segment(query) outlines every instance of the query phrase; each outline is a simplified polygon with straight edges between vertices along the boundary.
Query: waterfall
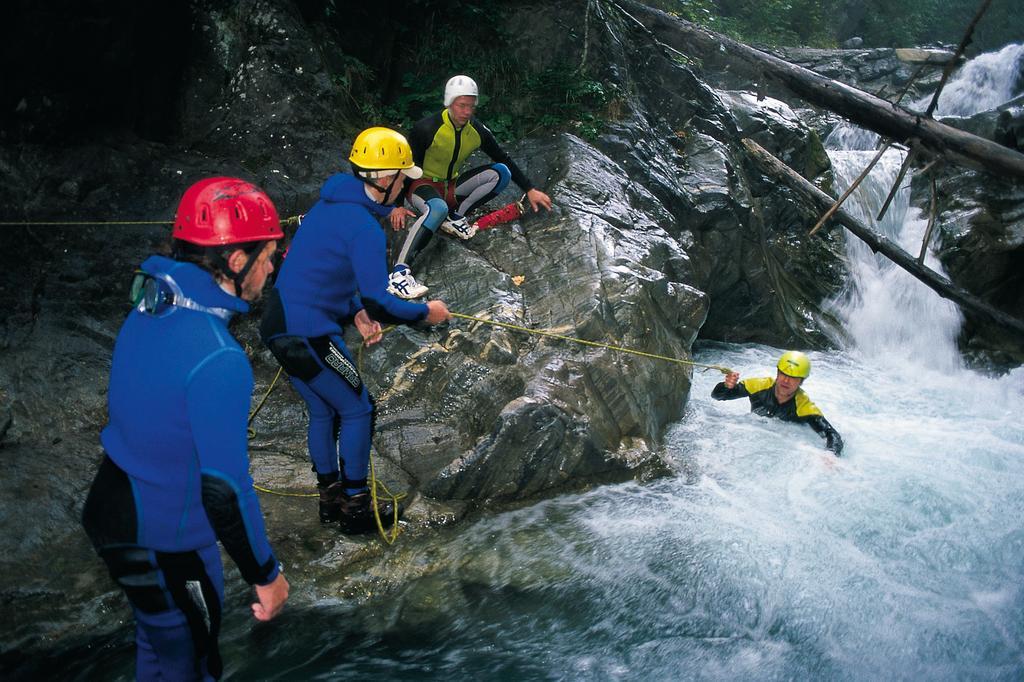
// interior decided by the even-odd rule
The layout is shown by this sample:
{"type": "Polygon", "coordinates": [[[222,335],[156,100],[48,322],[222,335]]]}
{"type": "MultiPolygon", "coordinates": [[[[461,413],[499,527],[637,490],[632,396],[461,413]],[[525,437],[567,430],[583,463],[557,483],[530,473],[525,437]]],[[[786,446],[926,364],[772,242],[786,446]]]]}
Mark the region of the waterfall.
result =
{"type": "MultiPolygon", "coordinates": [[[[883,256],[874,253],[860,240],[850,237],[847,244],[850,279],[847,289],[833,304],[855,349],[863,356],[874,359],[884,358],[901,363],[911,360],[926,358],[929,366],[946,372],[960,365],[956,341],[962,321],[958,308],[883,256]]],[[[844,205],[846,210],[876,231],[890,238],[911,254],[918,254],[928,219],[918,210],[909,206],[910,191],[908,174],[882,221],[874,219],[894,181],[905,156],[904,152],[891,150],[886,153],[872,172],[844,205]]],[[[836,179],[841,190],[845,190],[874,156],[874,151],[829,150],[836,179]]],[[[925,265],[942,273],[941,263],[928,251],[925,265]]]]}
{"type": "MultiPolygon", "coordinates": [[[[1024,78],[1021,74],[1024,67],[1024,44],[1010,44],[998,51],[982,54],[965,64],[943,89],[935,113],[936,117],[954,116],[967,117],[980,112],[995,109],[1019,94],[1024,86],[1024,78]]],[[[909,108],[925,112],[933,96],[929,95],[913,103],[909,108]]]]}
{"type": "MultiPolygon", "coordinates": [[[[963,320],[958,308],[885,258],[875,254],[859,240],[849,236],[847,244],[850,278],[847,289],[832,304],[851,338],[854,351],[875,363],[883,359],[899,363],[925,364],[939,371],[949,371],[961,366],[956,341],[963,320]]],[[[909,205],[911,174],[907,175],[882,221],[875,219],[905,157],[905,152],[889,149],[843,207],[874,230],[888,237],[914,256],[919,253],[929,217],[909,205]]],[[[939,114],[966,116],[999,106],[1017,94],[1018,65],[1024,54],[1024,45],[1011,45],[997,52],[984,54],[965,65],[947,84],[940,98],[939,114]]],[[[843,123],[825,141],[833,167],[838,192],[844,191],[874,156],[880,140],[877,134],[843,123]]],[[[945,275],[939,260],[928,250],[925,265],[945,275]]],[[[926,109],[930,96],[915,104],[926,109]]]]}

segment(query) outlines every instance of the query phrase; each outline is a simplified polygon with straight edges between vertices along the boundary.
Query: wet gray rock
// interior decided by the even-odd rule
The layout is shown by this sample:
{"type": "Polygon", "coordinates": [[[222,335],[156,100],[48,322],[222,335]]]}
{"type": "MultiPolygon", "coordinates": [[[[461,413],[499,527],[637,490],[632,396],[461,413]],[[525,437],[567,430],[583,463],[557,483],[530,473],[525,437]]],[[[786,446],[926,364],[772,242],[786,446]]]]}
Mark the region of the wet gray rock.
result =
{"type": "Polygon", "coordinates": [[[768,97],[758,98],[755,93],[744,91],[719,91],[719,95],[736,121],[738,132],[741,138],[750,138],[762,145],[771,145],[780,159],[806,177],[816,178],[830,169],[831,165],[817,132],[807,126],[799,116],[784,102],[768,97]]]}
{"type": "Polygon", "coordinates": [[[936,59],[925,63],[914,63],[900,59],[895,48],[846,49],[840,50],[789,47],[772,49],[772,53],[786,60],[825,76],[853,86],[889,100],[895,100],[905,88],[908,92],[903,101],[909,102],[935,90],[945,65],[936,59]]]}
{"type": "Polygon", "coordinates": [[[1018,151],[1024,149],[1024,95],[1020,95],[993,110],[979,113],[973,116],[964,118],[955,116],[944,117],[940,120],[945,124],[967,131],[984,138],[992,140],[1018,151]]]}
{"type": "MultiPolygon", "coordinates": [[[[937,254],[949,276],[955,283],[1016,318],[1024,320],[1024,221],[1024,183],[982,172],[953,168],[943,168],[936,172],[938,245],[937,254]]],[[[1024,340],[1019,333],[999,327],[986,319],[967,314],[959,343],[967,356],[981,367],[1008,369],[1024,363],[1024,340]]],[[[915,176],[912,188],[912,201],[923,211],[929,211],[931,192],[928,178],[915,176]]]]}

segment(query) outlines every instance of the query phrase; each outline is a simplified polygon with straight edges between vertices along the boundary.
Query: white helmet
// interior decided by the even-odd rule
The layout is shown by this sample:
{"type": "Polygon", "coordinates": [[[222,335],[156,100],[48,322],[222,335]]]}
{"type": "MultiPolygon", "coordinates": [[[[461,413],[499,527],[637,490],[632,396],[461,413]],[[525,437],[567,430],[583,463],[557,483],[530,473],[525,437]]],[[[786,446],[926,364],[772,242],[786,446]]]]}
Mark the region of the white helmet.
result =
{"type": "Polygon", "coordinates": [[[446,84],[444,94],[444,106],[449,107],[457,96],[468,96],[479,97],[478,88],[476,82],[470,77],[463,75],[456,75],[449,79],[446,84]]]}

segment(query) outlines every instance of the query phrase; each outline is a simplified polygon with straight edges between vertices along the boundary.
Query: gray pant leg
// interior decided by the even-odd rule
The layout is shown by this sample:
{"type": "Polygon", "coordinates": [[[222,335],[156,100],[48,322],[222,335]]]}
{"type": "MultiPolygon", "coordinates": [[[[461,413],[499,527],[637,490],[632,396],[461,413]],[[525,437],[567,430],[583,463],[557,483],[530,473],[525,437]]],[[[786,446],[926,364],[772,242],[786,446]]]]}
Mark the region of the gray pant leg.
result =
{"type": "Polygon", "coordinates": [[[458,211],[460,215],[464,216],[482,202],[494,191],[501,179],[499,173],[492,169],[487,169],[467,179],[461,183],[457,184],[455,191],[456,198],[460,200],[458,211]]]}

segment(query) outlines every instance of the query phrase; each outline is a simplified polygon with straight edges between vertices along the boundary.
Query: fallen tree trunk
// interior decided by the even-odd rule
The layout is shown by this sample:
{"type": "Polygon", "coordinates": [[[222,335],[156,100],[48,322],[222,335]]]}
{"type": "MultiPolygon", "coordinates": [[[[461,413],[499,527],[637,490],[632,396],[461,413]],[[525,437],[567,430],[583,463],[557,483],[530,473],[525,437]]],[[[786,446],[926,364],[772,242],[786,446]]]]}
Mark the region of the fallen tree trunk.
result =
{"type": "MultiPolygon", "coordinates": [[[[916,259],[896,244],[884,236],[876,233],[841,208],[831,217],[866,243],[875,252],[882,254],[942,296],[957,303],[964,309],[983,316],[1002,326],[1024,334],[1024,322],[995,308],[981,299],[958,287],[945,277],[918,263],[916,259]]],[[[742,143],[766,174],[781,181],[823,210],[830,208],[836,200],[812,184],[795,171],[752,140],[743,138],[742,143]]]]}
{"type": "Polygon", "coordinates": [[[804,100],[839,114],[856,124],[899,142],[908,142],[913,139],[930,152],[959,164],[991,172],[998,175],[1024,178],[1024,155],[1007,147],[904,109],[882,99],[716,33],[631,0],[623,0],[619,10],[640,23],[660,41],[685,54],[707,55],[723,51],[737,58],[751,69],[752,80],[763,78],[774,80],[804,100]]]}

